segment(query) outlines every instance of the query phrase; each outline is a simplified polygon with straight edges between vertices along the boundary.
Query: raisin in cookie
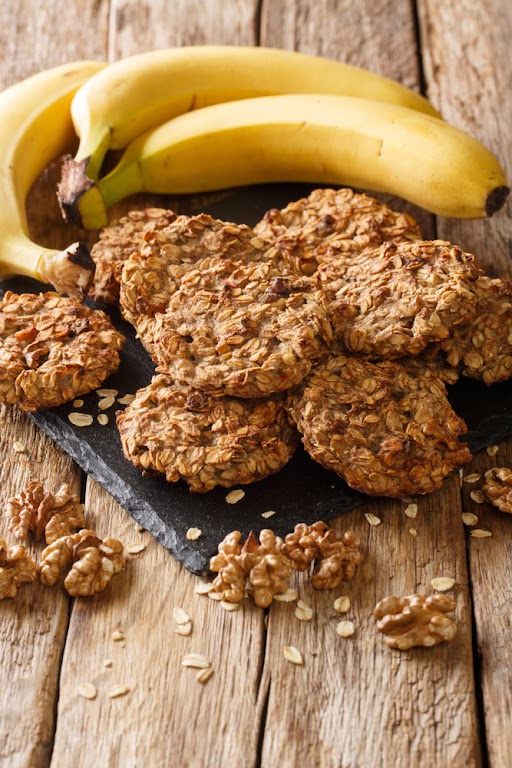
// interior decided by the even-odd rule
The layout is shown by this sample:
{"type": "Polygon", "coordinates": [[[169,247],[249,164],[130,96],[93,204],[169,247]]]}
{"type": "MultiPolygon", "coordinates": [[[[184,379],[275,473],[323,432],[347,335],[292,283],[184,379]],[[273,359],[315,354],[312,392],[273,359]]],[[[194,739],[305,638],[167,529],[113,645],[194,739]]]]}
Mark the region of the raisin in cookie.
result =
{"type": "Polygon", "coordinates": [[[138,391],[135,400],[116,417],[125,457],[146,474],[162,474],[171,483],[183,478],[194,492],[206,492],[217,486],[229,487],[253,482],[275,473],[290,459],[298,443],[298,435],[288,421],[282,399],[242,400],[196,391],[185,385],[179,385],[165,375],[156,375],[148,387],[138,391]]]}

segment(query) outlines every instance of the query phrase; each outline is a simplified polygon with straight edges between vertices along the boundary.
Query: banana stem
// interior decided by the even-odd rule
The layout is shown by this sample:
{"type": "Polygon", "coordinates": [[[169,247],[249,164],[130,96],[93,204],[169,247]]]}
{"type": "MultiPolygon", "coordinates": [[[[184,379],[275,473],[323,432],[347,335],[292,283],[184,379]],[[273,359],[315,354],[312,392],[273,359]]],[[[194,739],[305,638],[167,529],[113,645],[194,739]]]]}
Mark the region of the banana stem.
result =
{"type": "Polygon", "coordinates": [[[101,194],[104,204],[107,209],[120,200],[128,196],[136,194],[145,191],[140,165],[133,162],[125,162],[121,159],[120,163],[107,175],[101,179],[97,184],[98,189],[101,194]]]}

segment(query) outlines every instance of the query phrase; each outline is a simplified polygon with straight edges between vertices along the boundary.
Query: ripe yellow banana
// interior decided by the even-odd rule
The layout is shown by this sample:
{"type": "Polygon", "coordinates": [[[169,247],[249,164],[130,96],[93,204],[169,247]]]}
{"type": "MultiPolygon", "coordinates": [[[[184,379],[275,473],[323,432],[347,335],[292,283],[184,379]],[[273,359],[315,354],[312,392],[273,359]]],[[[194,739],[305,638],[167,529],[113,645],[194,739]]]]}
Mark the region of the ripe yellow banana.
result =
{"type": "Polygon", "coordinates": [[[76,201],[76,215],[86,228],[99,228],[107,223],[106,208],[128,195],[143,192],[174,194],[196,193],[242,185],[282,181],[304,181],[351,186],[395,194],[440,215],[461,218],[475,218],[489,216],[501,207],[509,191],[503,171],[494,155],[472,137],[436,118],[399,106],[350,97],[322,95],[281,95],[220,104],[182,115],[139,137],[131,143],[114,169],[83,193],[76,201]]]}
{"type": "Polygon", "coordinates": [[[84,61],[64,65],[42,72],[15,85],[0,93],[0,279],[15,275],[26,275],[54,285],[57,290],[77,295],[85,294],[95,266],[85,247],[77,242],[64,251],[57,251],[39,246],[30,239],[24,204],[30,187],[46,166],[69,148],[75,136],[70,113],[70,106],[73,95],[82,84],[105,65],[99,62],[84,61]]]}
{"type": "Polygon", "coordinates": [[[252,97],[284,93],[325,93],[357,96],[399,104],[436,116],[439,115],[426,99],[394,81],[355,67],[318,57],[282,50],[267,48],[227,46],[196,46],[154,51],[130,57],[114,63],[86,83],[77,93],[72,104],[72,115],[76,131],[80,138],[79,149],[74,159],[88,179],[97,180],[106,149],[123,149],[140,134],[180,114],[214,104],[252,97]]]}

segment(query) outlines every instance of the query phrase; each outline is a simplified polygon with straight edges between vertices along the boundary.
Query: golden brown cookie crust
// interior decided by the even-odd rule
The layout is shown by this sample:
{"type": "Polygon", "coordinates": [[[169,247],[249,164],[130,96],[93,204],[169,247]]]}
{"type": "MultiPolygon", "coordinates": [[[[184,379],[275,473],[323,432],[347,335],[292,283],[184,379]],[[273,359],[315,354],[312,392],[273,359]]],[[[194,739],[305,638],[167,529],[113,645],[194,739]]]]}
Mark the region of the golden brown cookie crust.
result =
{"type": "Polygon", "coordinates": [[[26,411],[59,405],[96,388],[119,367],[119,351],[125,339],[112,325],[108,317],[101,310],[92,310],[75,299],[63,297],[56,293],[18,295],[8,291],[0,303],[0,402],[17,403],[26,411]]]}
{"type": "Polygon", "coordinates": [[[119,298],[119,286],[120,276],[124,263],[132,253],[140,251],[144,236],[147,232],[158,231],[166,227],[177,218],[177,214],[170,210],[158,208],[148,208],[143,210],[134,210],[102,230],[98,241],[91,250],[91,255],[96,265],[94,280],[90,289],[89,294],[95,301],[107,304],[117,303],[119,298]]]}
{"type": "Polygon", "coordinates": [[[350,486],[367,494],[400,497],[405,495],[429,493],[441,487],[443,479],[452,471],[470,460],[471,455],[466,445],[457,441],[466,431],[466,425],[453,411],[447,399],[445,387],[440,380],[410,376],[402,366],[387,361],[376,364],[354,358],[337,356],[316,367],[298,392],[290,395],[288,402],[289,411],[303,437],[304,446],[314,460],[343,477],[350,486]]]}
{"type": "Polygon", "coordinates": [[[277,244],[287,265],[295,274],[312,275],[321,264],[328,263],[337,257],[337,253],[356,254],[379,247],[384,242],[391,241],[402,242],[422,239],[419,226],[411,216],[390,210],[386,205],[369,196],[345,188],[340,190],[326,189],[316,189],[307,197],[291,203],[282,210],[275,209],[269,210],[253,230],[262,238],[277,244]]]}
{"type": "Polygon", "coordinates": [[[298,435],[288,421],[282,400],[240,400],[197,391],[176,383],[164,375],[156,375],[149,386],[139,391],[135,399],[123,412],[118,412],[117,421],[125,457],[146,474],[163,474],[169,482],[176,482],[182,477],[189,485],[191,491],[203,493],[217,486],[229,487],[253,482],[275,473],[290,459],[298,443],[298,435]]]}

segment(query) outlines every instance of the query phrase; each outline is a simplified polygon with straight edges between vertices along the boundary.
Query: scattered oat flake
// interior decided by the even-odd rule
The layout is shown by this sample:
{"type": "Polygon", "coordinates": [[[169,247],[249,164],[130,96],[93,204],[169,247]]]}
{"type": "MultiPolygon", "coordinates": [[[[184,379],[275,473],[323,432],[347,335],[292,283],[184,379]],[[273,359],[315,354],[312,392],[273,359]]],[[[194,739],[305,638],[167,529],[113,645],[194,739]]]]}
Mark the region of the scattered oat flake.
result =
{"type": "Polygon", "coordinates": [[[214,589],[214,586],[212,582],[201,582],[195,586],[195,592],[200,595],[208,594],[210,592],[214,589]]]}
{"type": "Polygon", "coordinates": [[[378,526],[382,522],[380,518],[372,513],[365,513],[365,517],[370,525],[373,526],[378,526]]]}
{"type": "Polygon", "coordinates": [[[195,653],[190,653],[183,657],[181,664],[185,667],[191,667],[201,669],[208,669],[211,665],[209,660],[205,657],[199,654],[195,653]]]}
{"type": "Polygon", "coordinates": [[[336,631],[339,636],[344,638],[349,637],[353,635],[355,631],[354,625],[352,621],[345,620],[339,622],[336,627],[336,631]]]}
{"type": "Polygon", "coordinates": [[[175,633],[184,636],[189,636],[192,632],[192,623],[190,620],[189,622],[182,624],[178,624],[178,625],[175,630],[175,633]]]}
{"type": "Polygon", "coordinates": [[[475,538],[482,538],[491,537],[493,532],[482,529],[475,529],[471,530],[470,535],[475,538]]]}
{"type": "Polygon", "coordinates": [[[477,491],[472,491],[470,494],[471,499],[476,503],[480,504],[484,503],[485,499],[483,492],[479,490],[475,490],[477,491]]]}
{"type": "Polygon", "coordinates": [[[478,518],[475,514],[465,512],[467,513],[462,513],[461,518],[464,524],[468,526],[473,526],[477,524],[478,522],[478,518]]]}
{"type": "Polygon", "coordinates": [[[135,395],[133,394],[126,394],[126,395],[120,398],[118,398],[118,403],[122,405],[128,405],[132,403],[135,399],[135,395]]]}
{"type": "Polygon", "coordinates": [[[100,425],[105,426],[108,424],[109,420],[108,416],[105,414],[100,414],[97,416],[97,420],[100,425]]]}
{"type": "Polygon", "coordinates": [[[86,699],[91,700],[95,699],[97,695],[97,689],[92,683],[88,682],[82,682],[78,687],[78,691],[79,695],[86,699]]]}
{"type": "Polygon", "coordinates": [[[125,695],[130,692],[131,689],[125,685],[119,684],[112,687],[109,692],[109,698],[117,698],[125,695]]]}
{"type": "Polygon", "coordinates": [[[115,642],[119,642],[124,640],[125,638],[124,632],[123,632],[119,630],[114,630],[116,631],[112,632],[111,639],[115,642]]]}
{"type": "Polygon", "coordinates": [[[84,405],[84,401],[81,399],[76,399],[72,401],[72,406],[76,408],[80,408],[84,405]]]}
{"type": "Polygon", "coordinates": [[[401,501],[407,504],[412,503],[412,498],[408,497],[400,497],[400,501],[401,501]]]}
{"type": "Polygon", "coordinates": [[[114,405],[115,401],[115,396],[111,395],[100,399],[98,403],[98,408],[101,410],[106,410],[110,408],[114,405]]]}
{"type": "Polygon", "coordinates": [[[201,536],[202,532],[202,530],[198,528],[192,527],[187,530],[186,536],[187,540],[195,541],[196,540],[201,536]]]}
{"type": "Polygon", "coordinates": [[[283,651],[285,659],[290,662],[297,665],[303,665],[304,663],[302,655],[300,651],[296,647],[292,646],[284,646],[283,651]]]}
{"type": "Polygon", "coordinates": [[[229,612],[232,612],[238,610],[240,606],[240,603],[233,603],[223,600],[220,601],[220,606],[225,610],[229,612]]]}
{"type": "Polygon", "coordinates": [[[177,624],[185,624],[190,621],[190,617],[183,609],[179,607],[175,607],[173,610],[173,618],[177,624]]]}
{"type": "Polygon", "coordinates": [[[334,608],[337,612],[341,613],[345,613],[349,611],[351,606],[351,602],[349,596],[339,596],[334,602],[334,608]]]}
{"type": "Polygon", "coordinates": [[[277,601],[286,602],[292,602],[297,600],[298,594],[296,590],[292,588],[288,588],[285,592],[274,595],[273,599],[277,601]]]}
{"type": "Polygon", "coordinates": [[[146,549],[147,544],[143,541],[128,545],[127,550],[129,554],[137,554],[141,552],[146,549]]]}
{"type": "Polygon", "coordinates": [[[111,659],[105,659],[103,662],[103,666],[107,668],[111,668],[113,663],[111,659]]]}
{"type": "Polygon", "coordinates": [[[209,598],[216,601],[220,601],[223,599],[222,598],[221,594],[217,592],[212,590],[207,593],[209,598]]]}
{"type": "Polygon", "coordinates": [[[74,425],[79,427],[83,427],[92,425],[93,421],[92,415],[81,413],[76,412],[72,412],[68,414],[68,420],[74,425]]]}
{"type": "Polygon", "coordinates": [[[481,475],[477,473],[472,473],[474,474],[465,475],[467,476],[463,477],[463,482],[471,484],[476,482],[481,479],[481,475]]]}
{"type": "Polygon", "coordinates": [[[417,535],[417,530],[414,528],[410,528],[409,531],[410,535],[412,535],[414,537],[418,536],[417,535]]]}
{"type": "Polygon", "coordinates": [[[276,511],[270,510],[265,512],[264,512],[260,515],[264,518],[267,519],[271,517],[276,514],[276,511]]]}
{"type": "Polygon", "coordinates": [[[451,577],[438,577],[431,580],[431,587],[437,591],[443,592],[452,589],[455,584],[455,579],[451,577]]]}
{"type": "Polygon", "coordinates": [[[295,614],[296,618],[302,621],[310,621],[313,616],[313,611],[311,607],[307,605],[303,600],[299,600],[295,609],[294,616],[295,614]]]}
{"type": "Polygon", "coordinates": [[[418,510],[418,505],[415,503],[411,503],[404,509],[404,513],[407,517],[412,518],[416,518],[418,510]]]}
{"type": "Polygon", "coordinates": [[[211,667],[209,668],[200,670],[196,675],[196,679],[199,683],[203,684],[207,683],[210,678],[214,675],[214,671],[211,667]]]}
{"type": "Polygon", "coordinates": [[[489,456],[495,456],[499,450],[499,446],[497,445],[489,445],[491,446],[487,446],[486,451],[489,456]]]}
{"type": "Polygon", "coordinates": [[[101,388],[96,390],[96,393],[100,398],[116,396],[118,395],[118,390],[116,389],[101,388]]]}
{"type": "Polygon", "coordinates": [[[244,491],[240,489],[236,489],[228,493],[225,498],[226,502],[230,504],[234,504],[241,500],[245,495],[244,491]]]}
{"type": "Polygon", "coordinates": [[[24,444],[16,440],[13,444],[13,450],[18,453],[24,453],[26,449],[24,444]]]}

